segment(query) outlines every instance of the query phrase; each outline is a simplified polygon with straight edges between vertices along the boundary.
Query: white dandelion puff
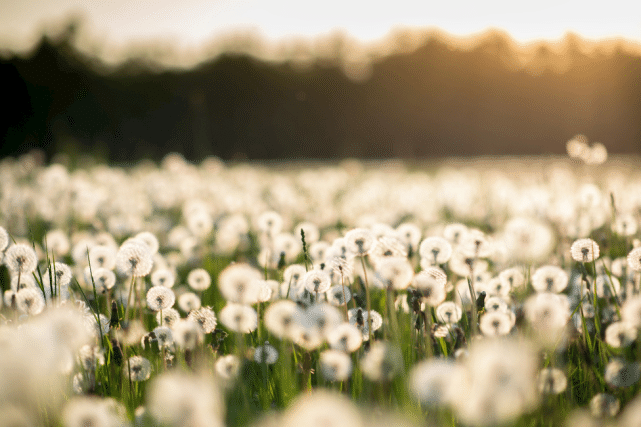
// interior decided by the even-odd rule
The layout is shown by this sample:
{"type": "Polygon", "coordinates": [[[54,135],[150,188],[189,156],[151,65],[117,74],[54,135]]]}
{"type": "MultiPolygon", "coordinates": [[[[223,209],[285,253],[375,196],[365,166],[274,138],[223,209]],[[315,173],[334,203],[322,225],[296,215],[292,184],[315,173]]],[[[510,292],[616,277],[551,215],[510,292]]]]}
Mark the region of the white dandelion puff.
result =
{"type": "Polygon", "coordinates": [[[598,258],[599,258],[600,252],[598,244],[593,240],[588,238],[576,240],[571,246],[570,252],[572,257],[575,261],[584,263],[591,262],[598,258]]]}
{"type": "Polygon", "coordinates": [[[211,278],[209,274],[206,270],[201,268],[198,268],[190,271],[187,277],[187,283],[193,290],[198,291],[203,291],[209,288],[211,284],[211,278]]]}
{"type": "Polygon", "coordinates": [[[167,309],[173,306],[175,302],[175,295],[172,289],[162,286],[154,286],[149,289],[146,296],[147,304],[148,308],[154,311],[158,311],[167,309]]]}
{"type": "Polygon", "coordinates": [[[257,328],[258,322],[257,312],[252,307],[235,303],[229,303],[220,311],[219,315],[220,321],[224,326],[233,331],[243,333],[249,333],[253,331],[257,328]]]}
{"type": "Polygon", "coordinates": [[[124,375],[129,378],[133,381],[137,382],[146,380],[150,378],[152,369],[151,364],[149,360],[141,356],[133,356],[127,359],[124,363],[124,375]]]}
{"type": "Polygon", "coordinates": [[[119,272],[123,275],[139,277],[148,275],[151,271],[153,263],[152,253],[147,245],[135,240],[131,240],[122,245],[118,251],[116,257],[116,266],[119,272]]]}
{"type": "Polygon", "coordinates": [[[346,380],[350,377],[352,370],[352,361],[350,356],[343,352],[335,350],[326,350],[320,353],[320,361],[321,373],[326,380],[331,381],[342,381],[346,380]]]}
{"type": "Polygon", "coordinates": [[[204,333],[211,333],[216,328],[217,322],[217,318],[213,310],[209,307],[204,306],[191,311],[188,315],[187,320],[192,322],[199,326],[204,333]]]}
{"type": "Polygon", "coordinates": [[[8,269],[13,273],[22,275],[31,273],[37,268],[37,256],[35,250],[31,247],[25,244],[18,243],[9,247],[5,253],[4,262],[8,269]]]}

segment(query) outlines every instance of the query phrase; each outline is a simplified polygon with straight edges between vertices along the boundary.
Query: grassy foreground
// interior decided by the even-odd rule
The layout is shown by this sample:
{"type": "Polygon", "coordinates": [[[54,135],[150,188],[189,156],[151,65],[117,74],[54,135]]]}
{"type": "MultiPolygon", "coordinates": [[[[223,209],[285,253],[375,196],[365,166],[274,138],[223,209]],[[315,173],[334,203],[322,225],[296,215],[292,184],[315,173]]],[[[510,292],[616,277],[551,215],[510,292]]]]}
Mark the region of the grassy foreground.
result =
{"type": "Polygon", "coordinates": [[[640,425],[640,399],[641,255],[638,226],[641,209],[641,178],[636,161],[573,162],[569,159],[515,159],[419,166],[397,162],[296,165],[227,164],[210,158],[195,166],[172,154],[158,166],[146,163],[127,168],[100,166],[70,170],[58,164],[40,165],[30,156],[0,162],[0,284],[3,294],[0,324],[0,421],[10,426],[227,426],[504,425],[529,426],[640,425]]]}

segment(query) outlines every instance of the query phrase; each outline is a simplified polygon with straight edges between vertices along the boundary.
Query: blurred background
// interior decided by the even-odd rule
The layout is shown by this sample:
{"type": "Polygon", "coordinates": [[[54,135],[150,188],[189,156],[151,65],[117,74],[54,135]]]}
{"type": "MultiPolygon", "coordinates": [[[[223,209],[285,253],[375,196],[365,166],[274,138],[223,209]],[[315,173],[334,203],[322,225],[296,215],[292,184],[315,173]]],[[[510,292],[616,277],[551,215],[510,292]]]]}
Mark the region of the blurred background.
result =
{"type": "Polygon", "coordinates": [[[611,153],[641,154],[641,6],[618,0],[595,8],[578,1],[505,2],[500,0],[443,2],[398,0],[382,7],[360,1],[295,2],[290,0],[223,0],[149,1],[5,0],[0,8],[0,82],[5,113],[0,114],[1,157],[16,156],[38,148],[49,160],[61,152],[73,157],[90,155],[101,161],[124,163],[145,159],[158,160],[170,152],[179,152],[192,161],[212,156],[228,159],[440,158],[454,156],[563,154],[566,142],[579,133],[604,144],[611,153]]]}

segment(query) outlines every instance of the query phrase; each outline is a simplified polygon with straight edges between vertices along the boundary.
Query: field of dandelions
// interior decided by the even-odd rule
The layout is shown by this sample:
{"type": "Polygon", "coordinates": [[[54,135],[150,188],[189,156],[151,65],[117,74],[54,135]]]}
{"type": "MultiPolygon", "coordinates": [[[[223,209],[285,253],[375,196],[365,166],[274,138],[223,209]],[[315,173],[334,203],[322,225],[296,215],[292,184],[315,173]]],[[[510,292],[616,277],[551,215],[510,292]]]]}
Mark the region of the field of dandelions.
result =
{"type": "Polygon", "coordinates": [[[59,164],[43,165],[32,155],[0,161],[0,284],[3,294],[0,316],[0,426],[133,426],[321,426],[640,426],[641,282],[641,172],[639,159],[605,159],[604,147],[576,139],[568,143],[568,157],[464,161],[427,164],[346,161],[334,164],[227,164],[213,157],[193,165],[174,153],[157,165],[149,162],[127,167],[96,165],[71,169],[59,164]]]}

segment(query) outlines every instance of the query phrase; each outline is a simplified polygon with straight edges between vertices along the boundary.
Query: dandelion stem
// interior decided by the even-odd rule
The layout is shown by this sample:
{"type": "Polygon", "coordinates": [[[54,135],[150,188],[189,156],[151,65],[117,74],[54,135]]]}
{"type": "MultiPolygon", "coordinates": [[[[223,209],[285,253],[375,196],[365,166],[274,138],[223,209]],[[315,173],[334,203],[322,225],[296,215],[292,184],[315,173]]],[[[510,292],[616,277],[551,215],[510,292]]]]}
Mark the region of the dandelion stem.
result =
{"type": "Polygon", "coordinates": [[[363,270],[363,275],[365,283],[366,299],[366,307],[368,315],[367,324],[368,322],[368,330],[370,344],[372,341],[372,328],[371,309],[371,302],[369,285],[367,275],[365,263],[363,255],[361,258],[361,262],[363,270]]]}
{"type": "Polygon", "coordinates": [[[135,276],[132,275],[132,280],[130,286],[125,313],[125,322],[129,320],[128,314],[129,316],[130,307],[132,303],[132,298],[133,290],[134,286],[135,276]]]}

